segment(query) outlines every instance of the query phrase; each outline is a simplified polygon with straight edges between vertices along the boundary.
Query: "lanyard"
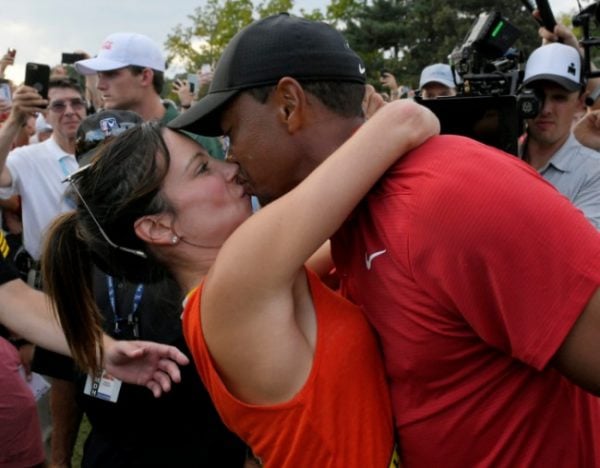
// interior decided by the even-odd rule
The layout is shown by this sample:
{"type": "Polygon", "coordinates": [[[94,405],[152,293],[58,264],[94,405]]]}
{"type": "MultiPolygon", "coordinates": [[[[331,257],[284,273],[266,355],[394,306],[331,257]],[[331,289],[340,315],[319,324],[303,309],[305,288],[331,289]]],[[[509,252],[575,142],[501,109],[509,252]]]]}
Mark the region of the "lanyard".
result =
{"type": "Polygon", "coordinates": [[[66,160],[67,160],[69,156],[68,155],[64,155],[66,156],[62,156],[59,160],[59,163],[61,167],[63,173],[65,177],[69,176],[71,172],[68,168],[67,165],[66,160]]]}
{"type": "Polygon", "coordinates": [[[120,323],[126,320],[129,327],[132,327],[134,338],[139,337],[138,322],[138,318],[134,316],[137,311],[143,295],[143,291],[144,287],[143,284],[139,284],[136,288],[133,300],[131,313],[126,317],[119,317],[117,313],[116,304],[114,282],[112,276],[106,274],[109,300],[114,316],[114,334],[120,334],[123,330],[119,327],[120,323]]]}
{"type": "MultiPolygon", "coordinates": [[[[58,161],[61,167],[64,177],[68,177],[71,172],[67,166],[67,159],[70,157],[67,155],[61,157],[58,161]]],[[[67,208],[72,209],[76,209],[76,202],[72,197],[67,194],[63,194],[63,200],[67,208]]]]}

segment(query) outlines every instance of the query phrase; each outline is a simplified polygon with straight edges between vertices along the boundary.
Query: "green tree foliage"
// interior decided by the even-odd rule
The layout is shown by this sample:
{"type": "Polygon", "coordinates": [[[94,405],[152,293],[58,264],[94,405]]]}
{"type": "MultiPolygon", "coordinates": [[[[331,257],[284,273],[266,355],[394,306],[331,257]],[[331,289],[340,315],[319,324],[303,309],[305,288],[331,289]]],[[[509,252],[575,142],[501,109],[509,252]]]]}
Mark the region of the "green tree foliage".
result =
{"type": "MultiPolygon", "coordinates": [[[[254,6],[251,0],[207,0],[206,4],[195,9],[194,13],[187,16],[192,22],[191,26],[177,25],[167,37],[165,46],[169,54],[168,61],[178,60],[190,71],[194,71],[200,68],[201,64],[206,63],[215,64],[224,48],[237,31],[253,21],[254,6]]],[[[292,0],[276,0],[269,3],[287,4],[292,0]]],[[[270,5],[266,4],[260,7],[267,11],[270,5]]]]}
{"type": "Polygon", "coordinates": [[[355,18],[362,13],[367,4],[367,0],[331,0],[331,3],[326,8],[326,16],[325,18],[332,26],[340,28],[346,22],[352,21],[355,18]]]}
{"type": "Polygon", "coordinates": [[[352,47],[362,55],[368,65],[371,81],[376,82],[378,78],[378,70],[384,66],[394,72],[399,82],[416,87],[421,69],[429,64],[439,62],[448,63],[448,57],[455,47],[462,44],[479,14],[483,12],[499,11],[521,30],[523,36],[514,44],[518,49],[527,53],[540,44],[537,34],[538,25],[526,10],[513,0],[498,0],[492,3],[486,0],[373,0],[370,4],[362,6],[361,11],[347,25],[346,34],[352,47]]]}
{"type": "MultiPolygon", "coordinates": [[[[264,0],[256,4],[251,0],[207,0],[203,6],[196,8],[193,14],[188,15],[191,25],[176,25],[168,36],[165,45],[168,55],[167,60],[169,64],[175,61],[190,73],[197,71],[204,64],[215,65],[225,47],[236,33],[255,19],[265,17],[277,13],[291,11],[294,6],[294,0],[264,0]]],[[[172,80],[167,79],[167,97],[176,101],[176,96],[170,89],[172,80]]],[[[318,20],[323,18],[322,14],[316,10],[312,14],[312,19],[318,20]]],[[[185,78],[185,72],[174,78],[185,78]]]]}
{"type": "Polygon", "coordinates": [[[269,0],[271,1],[266,1],[259,4],[256,9],[260,18],[263,18],[275,14],[283,12],[288,12],[292,10],[294,5],[293,0],[269,0]]]}
{"type": "MultiPolygon", "coordinates": [[[[317,9],[310,11],[300,10],[300,15],[310,19],[326,21],[344,33],[352,47],[360,54],[367,65],[370,81],[376,85],[379,80],[379,71],[384,67],[395,73],[399,83],[416,87],[421,70],[430,63],[441,62],[448,63],[450,55],[454,48],[464,43],[467,35],[481,12],[499,11],[523,33],[514,46],[526,55],[540,44],[537,32],[538,26],[528,11],[515,0],[420,0],[330,0],[329,4],[324,5],[324,11],[317,9]]],[[[191,22],[190,26],[177,25],[169,36],[165,45],[169,53],[169,59],[177,58],[190,71],[196,70],[203,63],[216,63],[225,46],[237,31],[255,19],[285,11],[293,11],[295,0],[264,0],[255,3],[251,0],[207,0],[204,6],[197,8],[189,18],[191,22]]]]}

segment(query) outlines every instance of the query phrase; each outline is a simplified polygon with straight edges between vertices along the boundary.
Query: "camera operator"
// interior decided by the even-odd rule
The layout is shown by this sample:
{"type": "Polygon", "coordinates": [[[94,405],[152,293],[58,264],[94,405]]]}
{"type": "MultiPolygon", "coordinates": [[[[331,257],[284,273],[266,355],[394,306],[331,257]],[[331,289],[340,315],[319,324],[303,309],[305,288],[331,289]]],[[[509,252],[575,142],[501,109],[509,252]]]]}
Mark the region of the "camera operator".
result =
{"type": "Polygon", "coordinates": [[[572,129],[576,117],[584,108],[585,88],[582,78],[582,60],[578,50],[570,45],[556,42],[537,48],[530,56],[525,67],[524,86],[534,91],[540,102],[540,111],[536,117],[527,120],[526,138],[520,150],[520,156],[582,211],[590,222],[600,229],[600,155],[595,151],[583,145],[575,138],[572,129]]]}

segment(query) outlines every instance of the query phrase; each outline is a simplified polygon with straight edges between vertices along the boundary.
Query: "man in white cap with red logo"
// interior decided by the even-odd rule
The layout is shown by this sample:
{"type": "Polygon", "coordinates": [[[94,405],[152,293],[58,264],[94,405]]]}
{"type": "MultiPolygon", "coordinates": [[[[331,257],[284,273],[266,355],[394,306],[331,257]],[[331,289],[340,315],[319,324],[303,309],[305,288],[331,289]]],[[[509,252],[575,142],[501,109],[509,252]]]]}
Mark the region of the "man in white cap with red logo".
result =
{"type": "MultiPolygon", "coordinates": [[[[164,84],[165,61],[162,51],[156,42],[142,34],[128,32],[112,33],[104,39],[97,55],[93,58],[82,60],[75,63],[76,70],[83,75],[97,74],[97,89],[101,96],[104,109],[133,111],[142,117],[144,121],[159,121],[165,125],[180,114],[172,103],[161,99],[161,94],[164,84]]],[[[193,135],[195,139],[213,156],[222,159],[224,155],[222,147],[216,139],[193,135]]]]}
{"type": "Polygon", "coordinates": [[[527,134],[520,150],[520,156],[576,205],[596,227],[600,229],[600,155],[595,151],[581,144],[572,133],[572,127],[577,114],[584,109],[584,83],[581,76],[582,59],[576,48],[557,42],[537,48],[530,56],[527,62],[523,84],[534,91],[540,101],[540,111],[535,118],[527,120],[527,134]]]}
{"type": "Polygon", "coordinates": [[[108,109],[131,110],[138,114],[145,120],[161,120],[169,110],[163,106],[160,96],[164,82],[165,61],[161,51],[156,43],[145,35],[134,33],[114,33],[105,38],[96,57],[79,61],[74,65],[78,72],[84,75],[98,74],[97,88],[103,100],[104,108],[108,109]]]}

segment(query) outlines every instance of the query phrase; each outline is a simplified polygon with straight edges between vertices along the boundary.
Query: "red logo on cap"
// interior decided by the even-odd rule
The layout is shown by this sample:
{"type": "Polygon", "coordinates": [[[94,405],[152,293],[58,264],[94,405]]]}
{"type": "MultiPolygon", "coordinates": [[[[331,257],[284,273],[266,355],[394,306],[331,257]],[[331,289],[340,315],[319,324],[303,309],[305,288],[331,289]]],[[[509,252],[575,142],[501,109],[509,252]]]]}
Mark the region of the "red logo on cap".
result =
{"type": "Polygon", "coordinates": [[[113,42],[111,41],[106,41],[102,44],[101,49],[105,49],[110,50],[112,47],[113,42]]]}

